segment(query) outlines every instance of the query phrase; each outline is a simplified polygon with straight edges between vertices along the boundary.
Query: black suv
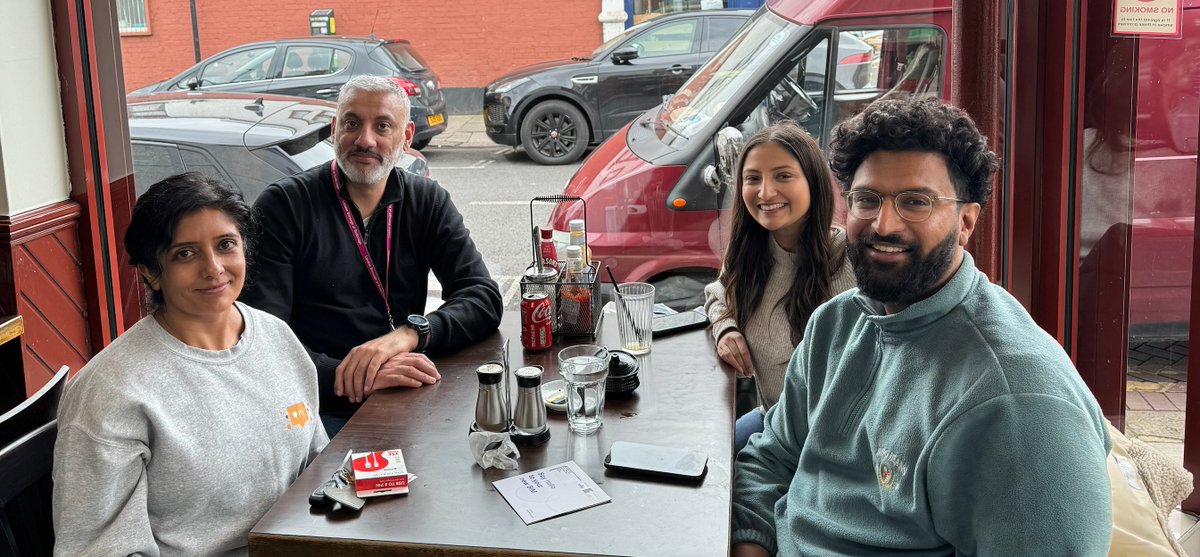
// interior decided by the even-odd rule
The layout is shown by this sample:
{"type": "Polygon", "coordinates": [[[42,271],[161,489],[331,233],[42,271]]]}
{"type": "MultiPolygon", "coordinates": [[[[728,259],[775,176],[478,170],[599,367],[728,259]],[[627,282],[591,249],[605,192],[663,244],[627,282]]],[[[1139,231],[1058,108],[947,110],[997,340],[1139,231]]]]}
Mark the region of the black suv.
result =
{"type": "MultiPolygon", "coordinates": [[[[126,99],[136,192],[139,196],[152,184],[171,175],[186,171],[200,171],[222,179],[239,187],[251,203],[270,184],[290,175],[331,161],[334,157],[334,148],[329,138],[336,105],[330,102],[290,96],[186,92],[131,96],[126,99]]],[[[410,148],[397,162],[397,168],[419,175],[427,175],[428,167],[423,155],[410,148]]]]}
{"type": "Polygon", "coordinates": [[[389,77],[404,88],[412,102],[411,118],[415,125],[413,148],[423,149],[434,136],[446,129],[445,101],[438,78],[407,40],[337,37],[308,37],[251,43],[232,48],[210,57],[171,78],[133,91],[131,95],[170,91],[200,91],[266,93],[298,96],[335,101],[341,86],[353,76],[364,74],[389,77]]]}
{"type": "Polygon", "coordinates": [[[708,10],[666,16],[634,26],[596,48],[589,56],[546,62],[517,69],[495,80],[483,90],[486,133],[496,143],[524,147],[531,159],[543,164],[563,164],[577,160],[591,143],[597,143],[615,133],[642,112],[661,103],[664,96],[672,94],[725,43],[753,12],[748,10],[708,10]]]}

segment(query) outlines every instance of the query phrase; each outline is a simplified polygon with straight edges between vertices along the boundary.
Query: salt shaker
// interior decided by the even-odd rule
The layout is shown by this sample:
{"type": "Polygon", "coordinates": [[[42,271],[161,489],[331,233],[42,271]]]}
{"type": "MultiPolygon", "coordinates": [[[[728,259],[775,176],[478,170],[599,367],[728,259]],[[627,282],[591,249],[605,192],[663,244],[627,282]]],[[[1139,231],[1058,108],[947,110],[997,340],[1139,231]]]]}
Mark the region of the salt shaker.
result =
{"type": "Polygon", "coordinates": [[[518,391],[513,418],[513,441],[518,445],[524,446],[539,445],[546,442],[550,436],[544,402],[541,397],[540,388],[543,371],[542,366],[527,366],[516,370],[515,374],[518,391]]]}
{"type": "Polygon", "coordinates": [[[475,410],[475,420],[474,429],[499,433],[507,432],[510,426],[508,395],[501,382],[506,373],[503,365],[499,363],[486,363],[477,368],[479,387],[475,410]]]}

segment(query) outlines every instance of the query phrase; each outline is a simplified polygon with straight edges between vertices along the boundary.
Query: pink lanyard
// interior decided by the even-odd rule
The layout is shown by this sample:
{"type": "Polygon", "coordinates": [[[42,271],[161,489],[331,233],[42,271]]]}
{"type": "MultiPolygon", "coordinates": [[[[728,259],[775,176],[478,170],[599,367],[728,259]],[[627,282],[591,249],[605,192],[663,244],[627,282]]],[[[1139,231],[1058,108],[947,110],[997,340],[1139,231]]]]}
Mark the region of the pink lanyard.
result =
{"type": "MultiPolygon", "coordinates": [[[[342,188],[335,158],[331,163],[331,170],[336,197],[340,202],[347,226],[350,230],[362,259],[385,306],[390,328],[395,331],[395,327],[388,299],[387,275],[382,282],[368,252],[367,246],[360,230],[355,221],[348,204],[341,194],[342,188]]],[[[390,266],[391,241],[394,205],[388,204],[386,208],[385,265],[385,272],[390,266]]]]}

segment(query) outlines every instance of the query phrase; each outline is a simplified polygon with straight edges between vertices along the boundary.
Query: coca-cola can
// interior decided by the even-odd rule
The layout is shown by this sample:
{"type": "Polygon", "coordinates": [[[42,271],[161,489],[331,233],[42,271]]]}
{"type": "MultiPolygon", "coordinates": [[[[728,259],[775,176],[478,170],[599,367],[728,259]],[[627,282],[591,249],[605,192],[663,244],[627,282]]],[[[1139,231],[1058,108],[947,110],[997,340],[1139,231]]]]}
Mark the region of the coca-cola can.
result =
{"type": "Polygon", "coordinates": [[[548,295],[543,292],[531,292],[523,295],[521,304],[522,330],[521,336],[523,348],[530,350],[541,350],[548,349],[552,343],[552,329],[553,313],[551,301],[548,295]]]}

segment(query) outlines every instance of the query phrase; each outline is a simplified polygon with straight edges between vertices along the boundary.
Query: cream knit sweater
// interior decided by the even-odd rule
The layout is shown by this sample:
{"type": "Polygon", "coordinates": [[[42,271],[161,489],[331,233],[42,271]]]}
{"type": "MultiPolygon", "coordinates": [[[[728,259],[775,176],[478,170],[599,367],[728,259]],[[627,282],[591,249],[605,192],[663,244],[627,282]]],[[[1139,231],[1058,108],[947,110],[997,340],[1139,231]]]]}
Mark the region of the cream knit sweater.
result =
{"type": "MultiPolygon", "coordinates": [[[[792,288],[794,276],[798,272],[795,254],[785,251],[772,238],[769,243],[775,262],[770,272],[759,307],[746,321],[745,329],[741,331],[748,344],[754,369],[759,402],[764,412],[778,401],[784,384],[784,377],[789,360],[796,346],[792,341],[792,330],[787,318],[783,300],[792,288]]],[[[727,308],[725,292],[719,278],[705,288],[705,312],[714,320],[711,329],[714,339],[718,341],[725,332],[738,329],[736,318],[717,319],[727,308]]],[[[832,276],[831,296],[856,287],[856,282],[851,263],[846,256],[843,265],[832,276]]],[[[846,235],[843,229],[831,228],[834,254],[844,253],[846,246],[846,235]]]]}

